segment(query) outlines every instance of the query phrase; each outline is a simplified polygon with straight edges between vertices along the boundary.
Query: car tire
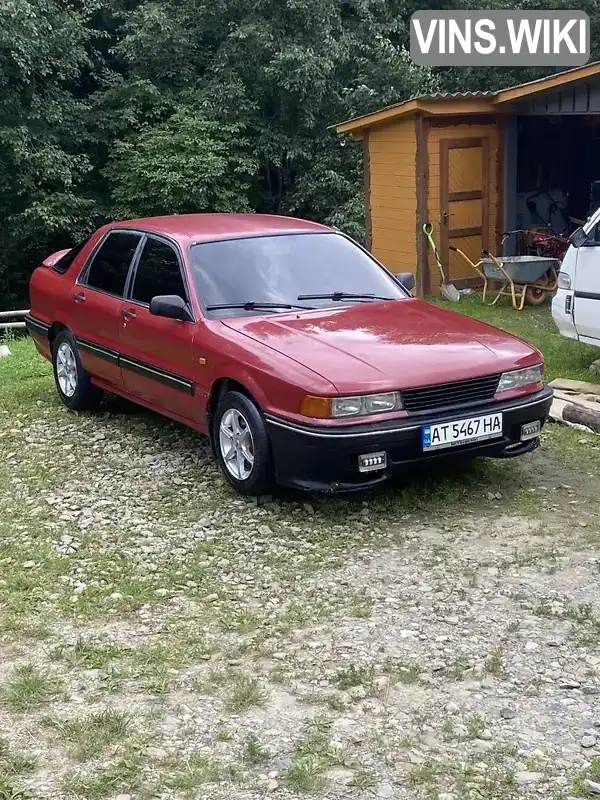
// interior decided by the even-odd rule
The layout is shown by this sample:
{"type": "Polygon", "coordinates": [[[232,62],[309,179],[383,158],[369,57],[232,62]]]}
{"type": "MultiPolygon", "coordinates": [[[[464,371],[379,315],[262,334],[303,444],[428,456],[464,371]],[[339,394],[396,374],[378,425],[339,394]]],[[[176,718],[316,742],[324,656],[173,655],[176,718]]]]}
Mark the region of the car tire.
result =
{"type": "Polygon", "coordinates": [[[104,394],[102,390],[92,384],[91,377],[84,369],[74,337],[68,330],[61,330],[55,338],[52,344],[52,361],[55,381],[58,393],[62,401],[70,410],[77,411],[94,410],[98,408],[104,394]]]}
{"type": "Polygon", "coordinates": [[[538,279],[535,286],[530,286],[526,289],[525,300],[526,304],[532,306],[537,306],[541,305],[546,301],[548,293],[544,288],[549,282],[548,274],[545,274],[538,279]]]}
{"type": "Polygon", "coordinates": [[[245,495],[259,496],[271,492],[274,483],[273,472],[273,464],[269,439],[261,413],[253,401],[245,395],[236,391],[229,391],[219,401],[214,417],[212,437],[217,459],[220,468],[229,484],[239,492],[245,495]]]}

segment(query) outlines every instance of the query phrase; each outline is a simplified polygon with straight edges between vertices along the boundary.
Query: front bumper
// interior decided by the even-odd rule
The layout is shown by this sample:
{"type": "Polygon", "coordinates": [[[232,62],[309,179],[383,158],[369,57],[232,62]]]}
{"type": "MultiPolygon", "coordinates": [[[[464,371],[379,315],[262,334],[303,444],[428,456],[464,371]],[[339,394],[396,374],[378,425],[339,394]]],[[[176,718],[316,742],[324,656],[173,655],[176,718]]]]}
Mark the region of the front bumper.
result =
{"type": "Polygon", "coordinates": [[[553,393],[549,387],[534,394],[503,402],[495,402],[481,406],[416,416],[405,419],[373,424],[348,425],[334,429],[311,425],[299,425],[271,415],[265,416],[274,459],[276,481],[279,485],[309,490],[337,492],[365,489],[385,481],[408,464],[453,456],[467,455],[495,457],[513,457],[530,452],[539,446],[539,438],[524,442],[520,442],[521,428],[527,423],[539,421],[543,426],[548,419],[553,393]],[[429,453],[421,450],[421,429],[424,425],[444,423],[503,411],[503,433],[502,438],[462,445],[429,453]],[[387,467],[379,472],[361,473],[358,469],[358,455],[385,451],[387,455],[387,467]]]}

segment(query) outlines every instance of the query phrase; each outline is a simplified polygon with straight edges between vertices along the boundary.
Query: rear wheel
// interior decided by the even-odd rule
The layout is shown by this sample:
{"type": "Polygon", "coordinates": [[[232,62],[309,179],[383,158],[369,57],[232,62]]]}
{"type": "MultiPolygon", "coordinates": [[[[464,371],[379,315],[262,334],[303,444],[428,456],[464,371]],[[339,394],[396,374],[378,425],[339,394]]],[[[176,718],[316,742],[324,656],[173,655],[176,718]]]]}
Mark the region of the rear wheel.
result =
{"type": "Polygon", "coordinates": [[[240,392],[230,391],[225,394],[219,403],[214,417],[213,432],[213,443],[219,465],[227,481],[239,492],[246,495],[259,495],[268,493],[273,487],[273,467],[269,441],[263,419],[256,405],[246,396],[240,392]]]}
{"type": "Polygon", "coordinates": [[[529,286],[526,291],[525,300],[528,305],[535,306],[545,303],[547,292],[545,288],[549,281],[548,276],[546,273],[538,279],[535,286],[529,286]]]}
{"type": "Polygon", "coordinates": [[[103,395],[102,390],[92,384],[90,375],[84,369],[73,335],[68,330],[61,330],[53,341],[52,349],[54,374],[57,390],[64,404],[70,409],[75,411],[92,410],[98,407],[103,395]]]}

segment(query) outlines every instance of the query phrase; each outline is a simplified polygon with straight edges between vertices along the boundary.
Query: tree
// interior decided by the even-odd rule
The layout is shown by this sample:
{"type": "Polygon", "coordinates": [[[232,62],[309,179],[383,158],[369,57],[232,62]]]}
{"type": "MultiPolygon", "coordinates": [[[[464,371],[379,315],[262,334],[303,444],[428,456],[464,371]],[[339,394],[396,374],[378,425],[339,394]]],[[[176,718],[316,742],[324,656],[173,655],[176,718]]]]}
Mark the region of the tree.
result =
{"type": "MultiPolygon", "coordinates": [[[[428,69],[415,66],[408,55],[410,15],[418,9],[540,8],[540,0],[450,0],[418,2],[414,0],[2,0],[0,14],[0,306],[24,301],[29,274],[45,253],[70,245],[109,218],[204,210],[247,210],[294,214],[333,224],[361,240],[364,234],[362,150],[360,146],[330,130],[336,122],[427,92],[495,89],[537,77],[553,69],[428,69]]],[[[594,56],[599,55],[600,11],[595,0],[582,0],[580,7],[591,15],[594,56]]],[[[546,0],[546,8],[569,8],[568,0],[546,0]]]]}
{"type": "Polygon", "coordinates": [[[82,184],[90,170],[89,158],[77,149],[76,142],[84,122],[77,108],[78,103],[65,86],[76,81],[82,64],[86,61],[85,43],[88,36],[84,15],[74,6],[49,0],[5,0],[0,7],[0,220],[0,296],[4,305],[10,305],[23,293],[24,283],[40,255],[56,240],[79,235],[87,229],[90,206],[82,184]]]}

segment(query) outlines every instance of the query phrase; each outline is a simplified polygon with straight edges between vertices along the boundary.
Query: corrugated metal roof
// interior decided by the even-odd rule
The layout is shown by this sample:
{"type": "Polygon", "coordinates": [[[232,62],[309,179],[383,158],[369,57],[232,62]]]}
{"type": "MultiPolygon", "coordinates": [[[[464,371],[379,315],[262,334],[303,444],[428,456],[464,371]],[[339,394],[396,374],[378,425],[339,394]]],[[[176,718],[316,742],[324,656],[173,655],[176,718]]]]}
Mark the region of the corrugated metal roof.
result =
{"type": "Polygon", "coordinates": [[[452,93],[448,92],[440,92],[432,94],[424,94],[416,95],[409,99],[422,100],[456,99],[479,99],[496,96],[497,92],[495,91],[477,91],[473,92],[469,91],[467,92],[456,92],[452,93]]]}
{"type": "MultiPolygon", "coordinates": [[[[552,88],[558,85],[564,85],[572,81],[600,75],[600,61],[594,61],[582,66],[549,75],[524,83],[494,91],[456,92],[452,93],[442,92],[415,96],[409,99],[345,121],[331,127],[336,129],[340,132],[348,132],[365,127],[385,119],[390,119],[419,110],[419,103],[435,102],[447,100],[464,101],[489,101],[489,109],[492,110],[496,104],[511,102],[522,96],[526,96],[552,88]]],[[[482,102],[483,109],[477,109],[485,111],[486,102],[482,102]]]]}

